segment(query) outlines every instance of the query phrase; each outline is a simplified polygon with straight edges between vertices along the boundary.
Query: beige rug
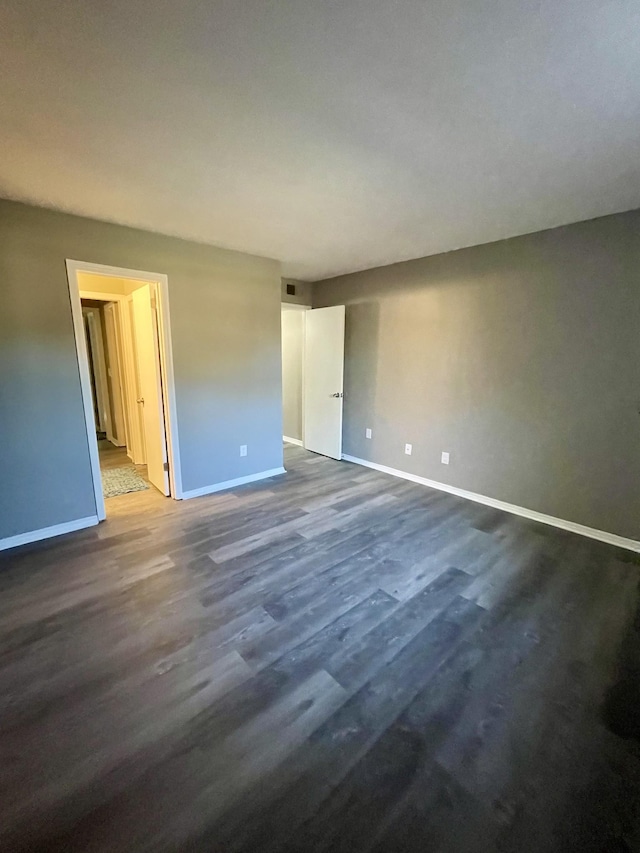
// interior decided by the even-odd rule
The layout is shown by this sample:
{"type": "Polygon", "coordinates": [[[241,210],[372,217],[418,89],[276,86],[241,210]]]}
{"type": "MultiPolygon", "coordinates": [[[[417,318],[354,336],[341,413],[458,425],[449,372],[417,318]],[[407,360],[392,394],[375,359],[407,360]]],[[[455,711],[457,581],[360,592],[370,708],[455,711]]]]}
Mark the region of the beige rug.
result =
{"type": "Polygon", "coordinates": [[[101,472],[103,488],[103,494],[105,498],[112,497],[132,492],[144,490],[150,488],[133,466],[126,466],[106,469],[101,472]]]}

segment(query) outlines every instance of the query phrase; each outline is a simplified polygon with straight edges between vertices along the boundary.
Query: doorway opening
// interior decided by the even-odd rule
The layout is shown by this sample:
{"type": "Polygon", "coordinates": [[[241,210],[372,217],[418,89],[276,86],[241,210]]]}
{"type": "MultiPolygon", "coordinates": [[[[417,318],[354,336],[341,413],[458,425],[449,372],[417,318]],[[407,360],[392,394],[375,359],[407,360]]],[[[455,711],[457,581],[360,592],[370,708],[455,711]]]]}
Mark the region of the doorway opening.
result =
{"type": "Polygon", "coordinates": [[[182,498],[175,419],[175,397],[168,309],[167,279],[164,275],[67,260],[67,267],[87,433],[98,519],[105,519],[110,501],[128,494],[128,506],[135,506],[135,493],[142,499],[151,493],[182,498]]]}
{"type": "Polygon", "coordinates": [[[306,449],[338,460],[342,458],[342,437],[345,313],[344,305],[315,309],[305,306],[281,303],[282,338],[283,442],[302,446],[306,449]]]}
{"type": "Polygon", "coordinates": [[[281,303],[282,380],[283,426],[283,442],[302,446],[304,441],[304,360],[305,316],[310,307],[296,304],[281,303]]]}

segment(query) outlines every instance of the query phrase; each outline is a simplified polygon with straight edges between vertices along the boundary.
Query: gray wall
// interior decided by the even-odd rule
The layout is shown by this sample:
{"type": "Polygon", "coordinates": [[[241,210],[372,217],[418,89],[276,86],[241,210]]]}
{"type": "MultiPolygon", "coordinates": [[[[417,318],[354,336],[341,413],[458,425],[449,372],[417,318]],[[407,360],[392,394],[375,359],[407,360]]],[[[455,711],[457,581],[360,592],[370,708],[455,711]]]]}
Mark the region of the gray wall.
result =
{"type": "Polygon", "coordinates": [[[0,200],[0,539],[95,514],[94,502],[65,265],[66,258],[168,274],[183,489],[190,490],[282,466],[282,440],[280,321],[281,270],[277,262],[154,234],[0,200]],[[248,444],[248,457],[239,458],[239,444],[248,444]]]}
{"type": "Polygon", "coordinates": [[[304,329],[304,309],[282,307],[282,387],[283,409],[283,434],[288,437],[302,440],[302,372],[304,329]]]}
{"type": "Polygon", "coordinates": [[[478,247],[340,277],[314,285],[314,307],[347,304],[344,452],[353,455],[555,516],[640,540],[640,210],[478,247]],[[440,464],[440,451],[450,451],[451,465],[440,464]],[[404,455],[404,442],[413,443],[413,456],[404,455]],[[373,440],[365,440],[365,427],[373,428],[373,440]]]}
{"type": "Polygon", "coordinates": [[[281,294],[282,302],[292,304],[305,305],[310,306],[312,303],[312,287],[311,283],[288,278],[283,278],[281,282],[281,294]],[[288,295],[286,291],[287,284],[294,284],[296,292],[295,295],[288,295]]]}

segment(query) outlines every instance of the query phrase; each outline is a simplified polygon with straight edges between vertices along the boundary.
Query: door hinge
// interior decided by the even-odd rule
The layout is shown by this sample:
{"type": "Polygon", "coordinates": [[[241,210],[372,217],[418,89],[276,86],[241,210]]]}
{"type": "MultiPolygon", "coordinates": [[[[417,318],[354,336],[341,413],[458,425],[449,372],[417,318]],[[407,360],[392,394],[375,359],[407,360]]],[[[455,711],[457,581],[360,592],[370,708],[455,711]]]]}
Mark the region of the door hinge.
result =
{"type": "Polygon", "coordinates": [[[169,462],[164,462],[163,466],[163,470],[166,472],[169,472],[169,462]]]}

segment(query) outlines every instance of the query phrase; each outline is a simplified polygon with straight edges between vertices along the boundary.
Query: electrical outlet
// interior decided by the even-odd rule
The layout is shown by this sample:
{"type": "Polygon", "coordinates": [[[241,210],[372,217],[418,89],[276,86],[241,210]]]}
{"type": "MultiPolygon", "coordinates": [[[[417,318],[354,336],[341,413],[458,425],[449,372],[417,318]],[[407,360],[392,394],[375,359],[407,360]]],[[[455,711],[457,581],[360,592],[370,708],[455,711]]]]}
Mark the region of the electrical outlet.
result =
{"type": "Polygon", "coordinates": [[[371,439],[372,437],[372,429],[370,428],[366,428],[365,433],[366,440],[367,439],[371,439]]]}
{"type": "Polygon", "coordinates": [[[441,455],[441,460],[442,464],[449,464],[450,456],[449,452],[442,452],[441,455]]]}
{"type": "Polygon", "coordinates": [[[406,455],[411,455],[412,453],[412,444],[407,443],[406,445],[405,443],[405,449],[404,451],[406,455]]]}
{"type": "Polygon", "coordinates": [[[240,448],[240,456],[242,457],[246,457],[247,455],[247,445],[241,445],[240,448]]]}

